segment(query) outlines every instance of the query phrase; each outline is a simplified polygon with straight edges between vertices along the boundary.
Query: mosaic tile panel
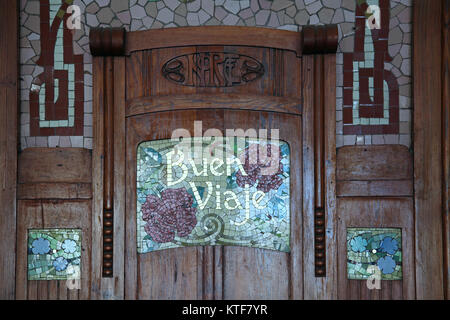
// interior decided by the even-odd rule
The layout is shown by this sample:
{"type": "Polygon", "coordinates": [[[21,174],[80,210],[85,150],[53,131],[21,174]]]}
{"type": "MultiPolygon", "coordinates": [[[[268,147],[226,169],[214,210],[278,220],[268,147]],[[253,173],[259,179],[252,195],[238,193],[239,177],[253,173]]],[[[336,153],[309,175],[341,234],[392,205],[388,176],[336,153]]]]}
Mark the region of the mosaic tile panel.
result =
{"type": "Polygon", "coordinates": [[[347,275],[348,279],[367,279],[374,274],[378,273],[380,280],[402,280],[402,244],[401,229],[393,228],[347,228],[347,275]]]}
{"type": "MultiPolygon", "coordinates": [[[[21,0],[20,14],[21,116],[21,148],[34,147],[79,147],[92,148],[92,57],[89,50],[89,30],[93,27],[123,27],[128,31],[190,26],[231,25],[264,27],[299,31],[303,25],[337,24],[339,31],[339,45],[337,55],[337,121],[336,126],[337,146],[361,144],[400,144],[411,146],[411,119],[412,101],[411,96],[412,0],[262,0],[96,0],[73,0],[73,4],[80,9],[81,28],[66,30],[67,12],[63,15],[63,20],[58,21],[59,8],[66,10],[65,0],[48,0],[49,6],[42,10],[40,0],[21,0]],[[82,57],[82,72],[77,71],[77,64],[64,59],[64,68],[54,68],[63,76],[66,72],[69,83],[74,79],[69,66],[75,66],[75,90],[82,88],[75,95],[75,104],[71,104],[69,95],[65,98],[66,85],[59,75],[43,73],[44,69],[51,70],[52,64],[41,65],[37,63],[42,57],[59,61],[61,32],[64,53],[82,57]],[[370,14],[362,13],[358,9],[377,4],[380,9],[382,32],[362,27],[371,18],[370,14]],[[360,80],[350,85],[343,72],[355,69],[360,80]],[[69,132],[72,115],[76,124],[83,121],[76,133],[69,132]],[[40,107],[36,108],[33,104],[43,104],[45,94],[46,118],[40,107]],[[54,26],[50,37],[44,35],[51,22],[54,26]],[[350,97],[352,101],[367,100],[359,105],[347,103],[350,97]],[[42,123],[38,134],[31,126],[42,123]],[[371,68],[376,72],[375,76],[370,75],[371,68]],[[389,127],[390,123],[395,123],[397,128],[389,127]],[[355,55],[346,58],[344,63],[346,53],[355,55]],[[42,87],[39,78],[46,81],[42,87]],[[77,123],[77,111],[81,114],[77,123]],[[382,53],[387,57],[381,60],[382,53]]],[[[67,93],[72,89],[68,85],[67,93]]]]}
{"type": "Polygon", "coordinates": [[[69,7],[73,4],[73,0],[41,0],[40,5],[40,28],[42,44],[46,45],[39,58],[35,63],[42,68],[42,72],[35,77],[32,83],[30,91],[30,136],[50,136],[59,135],[74,136],[83,134],[83,106],[84,96],[83,73],[83,55],[73,55],[72,32],[66,27],[70,16],[67,12],[69,7]]]}
{"type": "Polygon", "coordinates": [[[30,229],[28,232],[28,280],[63,280],[70,279],[75,280],[80,279],[81,269],[80,271],[81,259],[81,230],[77,229],[30,229]]]}
{"type": "Polygon", "coordinates": [[[290,150],[287,142],[267,140],[238,138],[234,144],[224,138],[209,139],[191,138],[187,140],[194,145],[193,150],[180,148],[179,141],[169,140],[146,141],[140,144],[137,150],[137,243],[138,253],[143,253],[177,247],[208,245],[232,245],[253,247],[290,252],[290,187],[289,172],[290,150]],[[191,159],[203,159],[198,164],[191,159]],[[257,160],[252,162],[253,154],[257,160]],[[232,150],[225,153],[221,150],[232,150]]]}
{"type": "Polygon", "coordinates": [[[356,32],[354,46],[354,52],[344,54],[344,105],[343,110],[344,134],[399,134],[399,93],[398,84],[392,72],[385,69],[385,63],[393,61],[388,51],[389,17],[389,0],[368,0],[360,3],[356,8],[356,32]],[[369,9],[373,7],[378,9],[369,9]]]}
{"type": "Polygon", "coordinates": [[[346,26],[342,30],[347,33],[340,42],[340,46],[343,53],[338,53],[337,126],[337,146],[347,145],[382,144],[402,144],[410,147],[411,139],[411,74],[410,70],[411,58],[411,1],[381,0],[357,0],[355,4],[355,22],[352,28],[346,26]]]}

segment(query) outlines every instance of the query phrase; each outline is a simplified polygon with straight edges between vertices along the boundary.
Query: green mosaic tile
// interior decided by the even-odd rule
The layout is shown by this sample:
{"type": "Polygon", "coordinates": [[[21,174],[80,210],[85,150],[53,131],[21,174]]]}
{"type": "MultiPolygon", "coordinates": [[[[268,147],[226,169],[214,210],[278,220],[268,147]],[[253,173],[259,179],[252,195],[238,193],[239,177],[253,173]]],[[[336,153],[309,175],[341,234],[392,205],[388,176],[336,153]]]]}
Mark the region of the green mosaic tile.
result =
{"type": "Polygon", "coordinates": [[[286,252],[290,251],[290,181],[289,177],[290,163],[290,150],[287,142],[239,138],[232,148],[223,138],[215,138],[214,143],[200,138],[189,138],[187,144],[195,146],[189,150],[177,148],[178,141],[168,140],[147,141],[140,144],[137,150],[137,247],[138,253],[145,253],[157,250],[188,246],[211,245],[235,245],[262,248],[286,252]],[[248,161],[249,155],[254,153],[261,145],[270,157],[273,150],[281,153],[274,171],[266,175],[262,173],[267,164],[260,159],[256,165],[248,161]],[[213,150],[210,158],[196,163],[191,159],[204,159],[200,153],[196,152],[195,145],[201,146],[205,150],[213,150]],[[197,157],[180,157],[187,154],[197,154],[197,157]],[[219,155],[218,151],[230,150],[219,155]],[[182,153],[174,153],[176,148],[182,153]]]}
{"type": "Polygon", "coordinates": [[[393,228],[347,228],[347,275],[348,279],[366,279],[374,274],[374,270],[378,270],[382,280],[402,280],[402,242],[401,229],[393,228]]]}
{"type": "Polygon", "coordinates": [[[28,234],[28,280],[53,280],[80,279],[81,266],[81,230],[77,229],[29,229],[28,234]]]}

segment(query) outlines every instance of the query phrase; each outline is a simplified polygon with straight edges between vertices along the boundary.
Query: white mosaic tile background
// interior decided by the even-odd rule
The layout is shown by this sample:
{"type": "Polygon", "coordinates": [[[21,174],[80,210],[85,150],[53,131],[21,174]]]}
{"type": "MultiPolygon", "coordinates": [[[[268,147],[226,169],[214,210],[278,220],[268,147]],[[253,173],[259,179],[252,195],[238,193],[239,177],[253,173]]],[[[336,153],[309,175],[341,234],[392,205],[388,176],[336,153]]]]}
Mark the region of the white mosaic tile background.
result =
{"type": "Polygon", "coordinates": [[[82,29],[76,31],[74,37],[74,54],[84,54],[84,73],[85,91],[84,114],[84,135],[79,137],[60,136],[40,137],[30,137],[29,123],[30,119],[29,106],[29,93],[34,77],[43,71],[35,63],[40,54],[40,35],[39,0],[22,0],[20,19],[21,24],[20,39],[21,87],[21,150],[30,147],[77,147],[92,148],[92,57],[89,52],[88,36],[90,27],[124,26],[128,31],[162,28],[207,25],[231,25],[256,26],[299,31],[303,25],[311,25],[335,23],[339,25],[339,34],[340,40],[337,57],[337,145],[374,144],[400,144],[411,146],[411,40],[412,28],[411,24],[412,0],[391,0],[390,32],[389,37],[389,53],[394,58],[392,63],[386,63],[386,68],[392,71],[397,78],[400,89],[400,135],[372,135],[366,136],[342,135],[342,110],[343,62],[342,53],[353,51],[355,12],[356,0],[276,0],[272,1],[262,0],[195,0],[189,3],[177,0],[162,0],[158,1],[142,0],[74,0],[74,4],[80,6],[82,29]]]}

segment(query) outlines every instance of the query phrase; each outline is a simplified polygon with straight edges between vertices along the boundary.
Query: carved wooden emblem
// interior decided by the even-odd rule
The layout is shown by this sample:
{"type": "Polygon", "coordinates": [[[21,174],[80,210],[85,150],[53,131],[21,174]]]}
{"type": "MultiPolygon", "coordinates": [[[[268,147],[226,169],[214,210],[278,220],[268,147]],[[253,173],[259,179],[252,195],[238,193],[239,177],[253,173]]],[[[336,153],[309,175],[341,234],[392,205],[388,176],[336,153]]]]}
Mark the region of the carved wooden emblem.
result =
{"type": "Polygon", "coordinates": [[[240,54],[223,52],[203,52],[183,55],[174,58],[166,62],[163,66],[162,70],[163,76],[169,80],[181,85],[199,87],[227,87],[245,84],[264,76],[264,66],[254,58],[240,54]]]}

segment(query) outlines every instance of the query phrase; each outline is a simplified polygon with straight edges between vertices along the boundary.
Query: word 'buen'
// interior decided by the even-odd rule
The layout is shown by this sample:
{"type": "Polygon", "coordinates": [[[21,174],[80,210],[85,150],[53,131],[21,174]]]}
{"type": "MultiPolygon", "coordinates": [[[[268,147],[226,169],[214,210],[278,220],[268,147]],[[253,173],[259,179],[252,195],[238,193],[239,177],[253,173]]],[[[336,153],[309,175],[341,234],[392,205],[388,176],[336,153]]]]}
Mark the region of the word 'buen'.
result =
{"type": "MultiPolygon", "coordinates": [[[[232,191],[228,190],[223,193],[224,200],[223,205],[227,210],[233,210],[237,209],[241,210],[245,209],[245,219],[240,222],[231,222],[236,225],[242,225],[248,221],[250,217],[250,200],[256,209],[265,209],[268,203],[262,204],[266,194],[259,190],[255,192],[250,197],[250,186],[245,183],[244,194],[244,205],[242,205],[237,195],[232,191]]],[[[187,179],[189,168],[184,162],[184,154],[179,149],[177,152],[171,151],[167,153],[167,183],[168,187],[173,186],[182,182],[187,179]],[[174,180],[173,171],[176,167],[181,168],[181,175],[174,180]]],[[[221,159],[214,157],[210,164],[209,169],[214,176],[231,175],[231,168],[232,164],[236,164],[242,175],[247,176],[245,171],[239,158],[227,158],[225,162],[221,159]],[[225,165],[226,169],[220,169],[225,165]]],[[[201,210],[203,210],[208,204],[214,189],[213,183],[209,181],[205,181],[206,187],[206,196],[202,199],[195,184],[191,181],[189,184],[193,191],[194,196],[201,210]]],[[[193,160],[189,157],[188,162],[192,169],[195,176],[208,176],[207,171],[207,164],[205,160],[202,172],[198,170],[193,160]]],[[[220,185],[216,185],[215,199],[216,197],[215,209],[222,209],[222,198],[221,189],[220,185]]],[[[215,205],[207,207],[213,207],[215,205]]]]}
{"type": "Polygon", "coordinates": [[[199,87],[228,87],[247,83],[261,77],[264,73],[264,66],[254,58],[247,56],[233,53],[219,52],[202,52],[179,56],[170,60],[163,65],[162,72],[164,77],[181,85],[199,87]]]}

